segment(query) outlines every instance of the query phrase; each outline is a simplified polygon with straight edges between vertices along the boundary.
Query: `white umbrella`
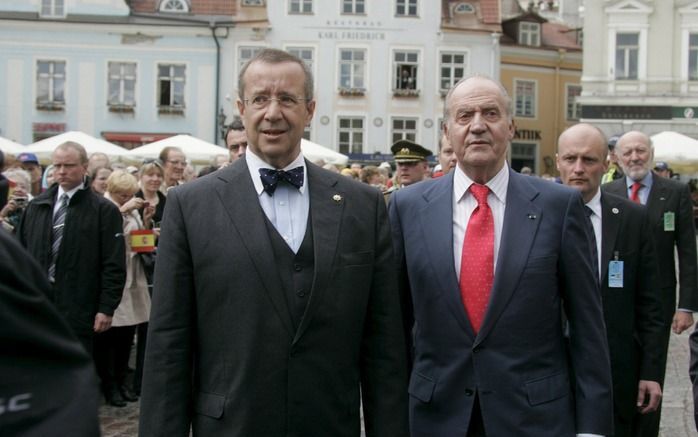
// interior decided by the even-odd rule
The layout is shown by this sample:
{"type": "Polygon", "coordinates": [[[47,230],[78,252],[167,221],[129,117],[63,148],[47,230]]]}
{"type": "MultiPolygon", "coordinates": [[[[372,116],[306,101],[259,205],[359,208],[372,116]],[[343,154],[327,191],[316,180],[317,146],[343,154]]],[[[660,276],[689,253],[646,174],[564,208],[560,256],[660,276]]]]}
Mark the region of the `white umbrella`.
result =
{"type": "Polygon", "coordinates": [[[53,152],[58,146],[68,141],[71,141],[79,144],[85,148],[88,156],[93,153],[98,152],[104,153],[111,158],[118,158],[124,155],[128,150],[106,141],[78,131],[70,131],[58,135],[41,140],[26,147],[23,151],[36,154],[39,159],[46,161],[50,159],[53,152]]]}
{"type": "Polygon", "coordinates": [[[188,135],[177,135],[136,148],[127,152],[126,156],[130,158],[137,159],[158,158],[162,149],[166,147],[178,147],[185,155],[188,161],[193,164],[209,164],[216,155],[227,155],[228,152],[226,148],[210,143],[188,135]]]}
{"type": "Polygon", "coordinates": [[[16,155],[25,151],[25,146],[5,138],[0,137],[0,149],[5,153],[16,155]]]}
{"type": "Polygon", "coordinates": [[[304,157],[311,161],[316,161],[320,159],[324,160],[327,163],[338,165],[346,165],[348,161],[348,156],[342,154],[313,142],[303,139],[301,141],[301,147],[304,157]]]}
{"type": "Polygon", "coordinates": [[[694,171],[698,170],[698,140],[689,137],[676,132],[668,131],[664,131],[651,137],[654,148],[654,158],[655,162],[660,161],[666,162],[674,170],[680,172],[694,171]]]}

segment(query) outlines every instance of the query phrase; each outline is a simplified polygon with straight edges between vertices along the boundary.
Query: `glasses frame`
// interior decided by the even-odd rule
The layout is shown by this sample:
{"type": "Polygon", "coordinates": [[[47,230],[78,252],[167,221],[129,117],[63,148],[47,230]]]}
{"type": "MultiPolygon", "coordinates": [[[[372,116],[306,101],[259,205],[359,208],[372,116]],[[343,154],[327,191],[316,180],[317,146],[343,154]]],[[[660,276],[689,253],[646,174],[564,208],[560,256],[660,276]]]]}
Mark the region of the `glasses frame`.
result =
{"type": "Polygon", "coordinates": [[[299,106],[302,102],[306,102],[310,100],[310,99],[304,97],[300,97],[289,95],[283,95],[279,97],[272,97],[268,95],[264,94],[258,94],[254,95],[247,99],[242,99],[245,105],[252,108],[257,110],[261,110],[265,109],[269,107],[273,101],[276,101],[280,108],[287,109],[294,109],[299,106]],[[253,100],[258,97],[264,97],[269,100],[263,105],[261,106],[255,106],[255,103],[251,102],[253,100]],[[292,104],[290,106],[286,105],[280,100],[283,98],[289,98],[297,100],[297,102],[292,104]]]}

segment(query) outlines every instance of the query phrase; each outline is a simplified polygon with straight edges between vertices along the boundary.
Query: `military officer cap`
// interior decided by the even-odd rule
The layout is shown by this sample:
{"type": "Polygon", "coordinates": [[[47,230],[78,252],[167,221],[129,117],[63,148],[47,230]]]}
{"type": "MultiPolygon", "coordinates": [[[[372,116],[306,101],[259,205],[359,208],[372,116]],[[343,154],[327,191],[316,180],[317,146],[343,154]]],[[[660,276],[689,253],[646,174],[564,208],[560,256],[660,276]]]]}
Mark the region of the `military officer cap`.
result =
{"type": "Polygon", "coordinates": [[[391,150],[394,156],[394,159],[396,163],[418,162],[425,161],[428,156],[432,155],[432,152],[421,146],[409,140],[402,139],[397,141],[392,145],[391,150]]]}

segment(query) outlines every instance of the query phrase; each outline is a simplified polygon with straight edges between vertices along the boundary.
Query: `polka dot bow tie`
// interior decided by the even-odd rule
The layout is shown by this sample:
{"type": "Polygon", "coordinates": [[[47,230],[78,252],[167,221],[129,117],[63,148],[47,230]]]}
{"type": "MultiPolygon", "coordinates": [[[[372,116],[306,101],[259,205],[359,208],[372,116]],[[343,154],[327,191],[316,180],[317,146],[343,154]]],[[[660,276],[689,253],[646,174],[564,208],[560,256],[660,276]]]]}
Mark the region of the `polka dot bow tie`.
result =
{"type": "Polygon", "coordinates": [[[259,169],[260,176],[265,192],[272,196],[277,187],[277,186],[280,181],[284,181],[298,188],[302,187],[304,178],[304,168],[300,166],[287,171],[264,168],[259,169]]]}

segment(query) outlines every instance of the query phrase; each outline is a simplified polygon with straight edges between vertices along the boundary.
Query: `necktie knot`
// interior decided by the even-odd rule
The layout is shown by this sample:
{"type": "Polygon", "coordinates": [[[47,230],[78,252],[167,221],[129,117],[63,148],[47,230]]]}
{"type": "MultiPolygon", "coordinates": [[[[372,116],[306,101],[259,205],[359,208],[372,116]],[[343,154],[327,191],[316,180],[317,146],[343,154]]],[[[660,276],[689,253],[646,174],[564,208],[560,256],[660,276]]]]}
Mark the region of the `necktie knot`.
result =
{"type": "Polygon", "coordinates": [[[477,201],[479,207],[480,206],[487,203],[487,198],[489,193],[489,189],[486,185],[482,185],[473,183],[470,187],[470,191],[477,201]]]}
{"type": "Polygon", "coordinates": [[[60,199],[61,205],[64,206],[64,205],[67,206],[69,201],[69,197],[67,193],[63,193],[60,199]]]}
{"type": "Polygon", "coordinates": [[[640,203],[639,194],[639,190],[643,187],[642,183],[636,181],[632,184],[631,188],[631,192],[630,199],[631,200],[637,203],[640,203]]]}
{"type": "Polygon", "coordinates": [[[585,210],[586,216],[590,218],[594,213],[592,209],[590,207],[586,206],[585,205],[585,210]]]}
{"type": "Polygon", "coordinates": [[[292,185],[297,188],[302,188],[304,177],[304,168],[300,166],[289,170],[280,170],[265,168],[260,168],[259,171],[261,180],[265,191],[271,196],[276,189],[280,181],[284,181],[292,185]]]}

